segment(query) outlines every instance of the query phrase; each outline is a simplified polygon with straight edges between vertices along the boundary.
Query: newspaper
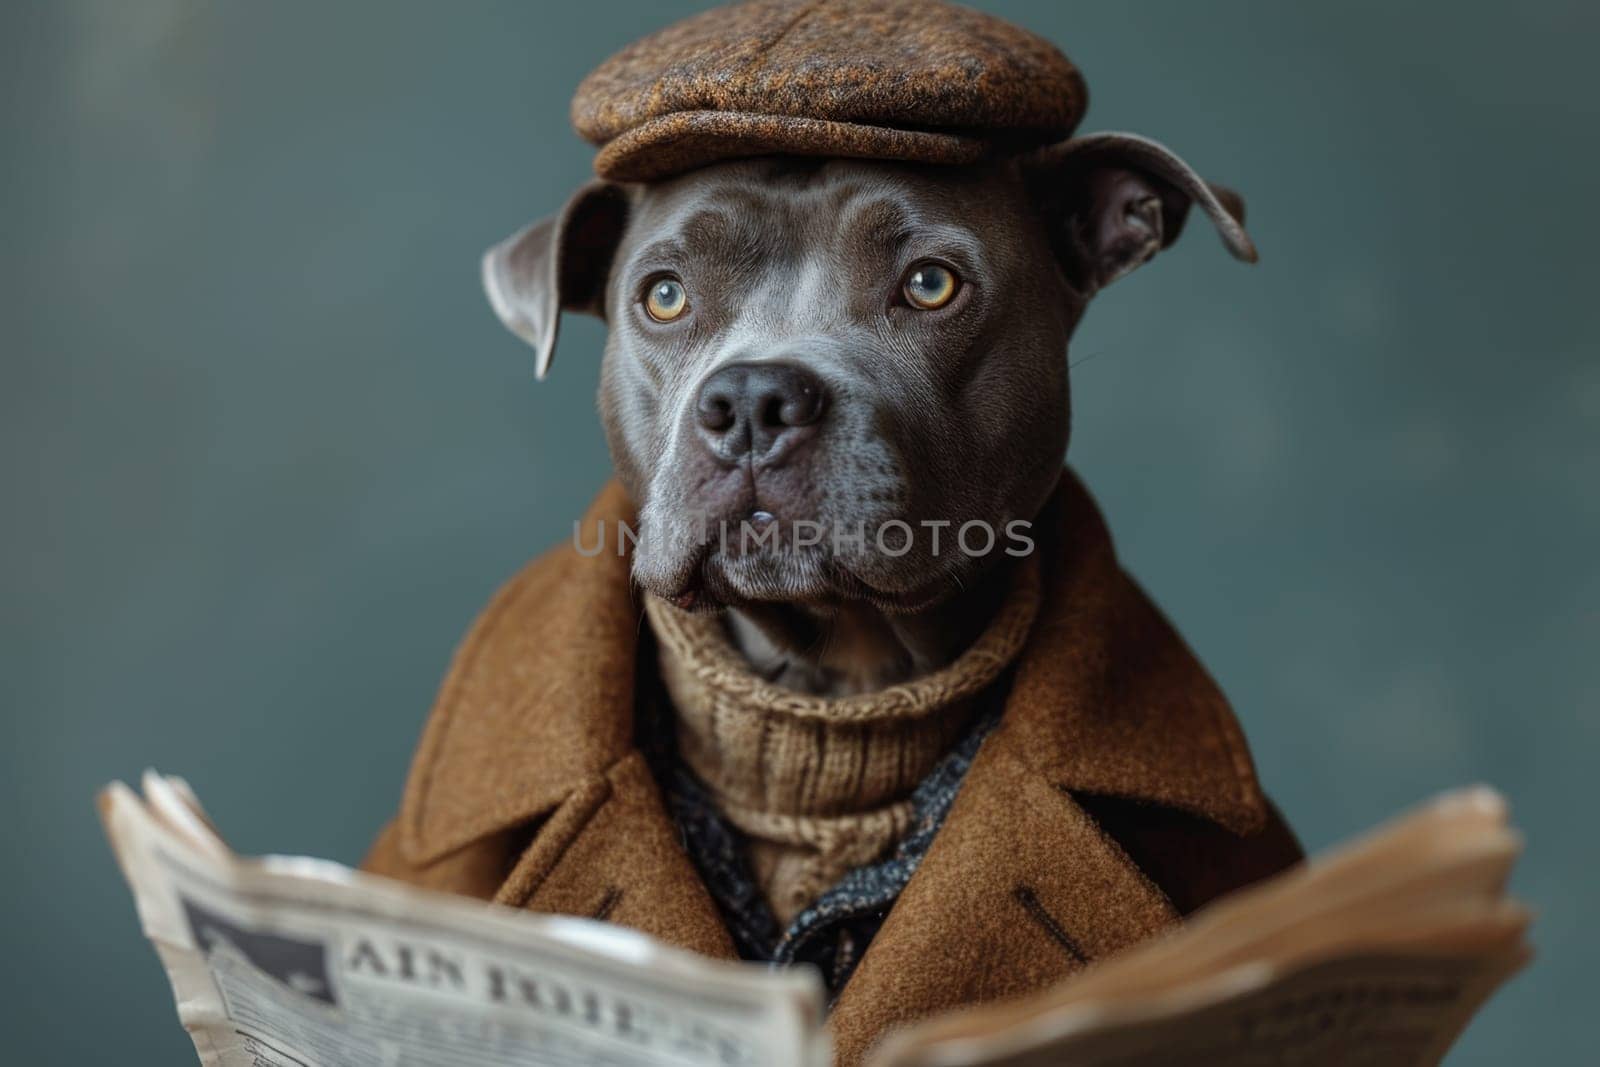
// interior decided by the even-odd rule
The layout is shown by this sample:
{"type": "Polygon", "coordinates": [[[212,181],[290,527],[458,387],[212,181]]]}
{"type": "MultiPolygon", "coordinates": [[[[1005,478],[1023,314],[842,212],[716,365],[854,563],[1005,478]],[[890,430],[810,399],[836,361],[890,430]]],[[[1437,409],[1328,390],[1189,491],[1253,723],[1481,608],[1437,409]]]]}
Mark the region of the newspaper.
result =
{"type": "MultiPolygon", "coordinates": [[[[809,968],[781,970],[698,957],[604,922],[538,915],[425,891],[312,858],[238,858],[226,847],[183,780],[146,773],[142,798],[120,783],[102,791],[101,813],[144,925],[171,978],[180,1018],[205,1065],[264,1067],[522,1067],[526,1065],[819,1067],[830,1062],[820,978],[809,968]]],[[[1145,1067],[1178,1062],[1250,1067],[1425,1066],[1437,1064],[1485,998],[1529,960],[1527,911],[1505,895],[1519,843],[1499,794],[1481,787],[1445,796],[1322,857],[1215,902],[1174,931],[1108,959],[1037,995],[942,1014],[889,1035],[867,1058],[867,1067],[1145,1067]]]]}
{"type": "Polygon", "coordinates": [[[620,927],[584,920],[534,915],[407,887],[328,862],[298,857],[239,858],[225,847],[182,780],[146,773],[142,797],[118,782],[101,793],[101,815],[135,899],[139,919],[170,976],[180,1020],[192,1036],[201,1064],[222,1067],[652,1067],[670,1065],[733,1067],[821,1067],[831,1059],[822,1023],[823,990],[815,972],[709,960],[669,947],[620,927]]]}
{"type": "Polygon", "coordinates": [[[1233,1067],[1346,1067],[1414,1067],[1439,1063],[1463,1025],[1501,975],[1486,974],[1469,961],[1373,958],[1327,963],[1275,978],[1265,967],[1235,974],[1209,986],[1218,998],[1180,998],[1147,1011],[1080,1013],[1058,1031],[1018,1029],[1004,1043],[940,1041],[911,1054],[893,1047],[872,1061],[873,1067],[1057,1067],[1170,1067],[1173,1063],[1224,1064],[1233,1067]]]}
{"type": "Polygon", "coordinates": [[[1532,956],[1525,938],[1531,916],[1504,893],[1520,844],[1499,794],[1481,787],[1452,793],[1309,864],[1216,902],[1179,929],[1034,997],[942,1016],[893,1036],[872,1061],[872,1067],[1154,1067],[1175,1062],[1261,1067],[1292,1064],[1298,1067],[1420,1067],[1437,1064],[1485,999],[1532,956]]]}

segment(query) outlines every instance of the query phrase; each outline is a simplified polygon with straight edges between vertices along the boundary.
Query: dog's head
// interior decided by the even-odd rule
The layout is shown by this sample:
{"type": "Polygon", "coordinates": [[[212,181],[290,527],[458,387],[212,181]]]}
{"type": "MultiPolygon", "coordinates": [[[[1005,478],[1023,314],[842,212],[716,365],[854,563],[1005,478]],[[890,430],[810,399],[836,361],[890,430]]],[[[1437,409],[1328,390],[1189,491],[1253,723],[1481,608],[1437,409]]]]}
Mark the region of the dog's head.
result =
{"type": "Polygon", "coordinates": [[[1077,139],[1033,157],[974,168],[920,167],[863,161],[768,159],[722,163],[651,185],[590,184],[561,211],[496,246],[484,259],[485,284],[501,320],[535,347],[537,374],[549,370],[561,309],[595,312],[609,323],[599,402],[618,475],[641,509],[634,574],[645,589],[687,605],[868,601],[891,612],[917,611],[960,587],[984,560],[1027,536],[1012,524],[1035,517],[1059,477],[1069,434],[1068,340],[1091,295],[1176,240],[1191,203],[1201,204],[1237,257],[1254,259],[1237,197],[1207,185],[1170,152],[1140,137],[1101,135],[1077,139]]]}

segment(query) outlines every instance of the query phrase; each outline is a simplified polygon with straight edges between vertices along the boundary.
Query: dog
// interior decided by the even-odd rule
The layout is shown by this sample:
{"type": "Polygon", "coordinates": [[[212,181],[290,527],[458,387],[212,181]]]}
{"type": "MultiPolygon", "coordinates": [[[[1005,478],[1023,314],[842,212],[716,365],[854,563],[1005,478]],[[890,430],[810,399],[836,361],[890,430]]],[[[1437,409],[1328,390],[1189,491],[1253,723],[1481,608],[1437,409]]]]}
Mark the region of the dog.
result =
{"type": "Polygon", "coordinates": [[[486,291],[501,320],[534,347],[536,374],[548,373],[562,311],[597,313],[609,324],[598,399],[616,474],[583,521],[638,524],[631,551],[593,551],[577,538],[530,563],[506,584],[463,641],[424,730],[398,815],[380,832],[363,866],[388,877],[538,912],[600,917],[703,955],[816,965],[835,997],[828,1016],[838,1065],[855,1065],[892,1026],[964,1005],[1037,991],[1302,858],[1295,836],[1262,790],[1236,719],[1212,679],[1121,566],[1092,498],[1064,464],[1071,428],[1067,345],[1092,296],[1170,245],[1197,204],[1237,258],[1255,259],[1238,196],[1204,182],[1166,148],[1132,135],[1100,134],[965,165],[789,155],[719,160],[640,183],[599,182],[579,189],[560,212],[501,242],[484,257],[486,291]]]}
{"type": "Polygon", "coordinates": [[[502,322],[536,348],[536,373],[549,372],[561,310],[599,314],[608,324],[598,406],[617,476],[640,510],[633,579],[647,592],[692,610],[725,610],[735,644],[759,672],[787,687],[827,696],[867,692],[937,669],[970,643],[1002,597],[1008,564],[1059,479],[1071,432],[1068,343],[1092,296],[1176,241],[1193,204],[1209,216],[1232,255],[1255,260],[1238,195],[1204,182],[1178,156],[1151,140],[1128,134],[1100,134],[991,164],[955,167],[838,159],[770,158],[721,162],[651,184],[590,183],[561,210],[492,248],[482,262],[486,292],[502,322]]]}

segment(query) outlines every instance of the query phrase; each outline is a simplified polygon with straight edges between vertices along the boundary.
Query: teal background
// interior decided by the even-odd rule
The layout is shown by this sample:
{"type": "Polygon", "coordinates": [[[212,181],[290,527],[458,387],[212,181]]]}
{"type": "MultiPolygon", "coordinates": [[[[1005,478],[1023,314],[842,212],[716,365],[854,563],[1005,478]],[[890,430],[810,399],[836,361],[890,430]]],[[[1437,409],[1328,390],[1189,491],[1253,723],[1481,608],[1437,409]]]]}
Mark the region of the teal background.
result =
{"type": "MultiPolygon", "coordinates": [[[[183,1064],[190,1048],[91,812],[93,790],[151,765],[188,776],[241,850],[313,853],[352,862],[395,805],[412,746],[451,647],[500,579],[567,532],[609,466],[593,409],[601,326],[570,319],[550,381],[534,385],[530,353],[499,328],[477,289],[479,250],[559,203],[585,177],[590,153],[567,128],[567,101],[581,74],[622,44],[694,7],[683,2],[8,3],[0,15],[0,326],[0,649],[4,1060],[17,1063],[183,1064]]],[[[1600,10],[1583,3],[1341,3],[983,3],[1053,38],[1084,68],[1094,93],[1086,129],[1133,129],[1159,138],[1247,197],[1261,265],[1240,267],[1198,223],[1173,252],[1101,298],[1075,341],[1076,463],[1104,504],[1125,557],[1234,697],[1267,784],[1311,847],[1340,839],[1439,789],[1482,779],[1508,792],[1528,839],[1516,889],[1539,909],[1539,961],[1486,1009],[1451,1056],[1453,1065],[1576,1062],[1597,986],[1595,764],[1600,733],[1600,336],[1594,244],[1600,110],[1590,77],[1600,10]]]]}

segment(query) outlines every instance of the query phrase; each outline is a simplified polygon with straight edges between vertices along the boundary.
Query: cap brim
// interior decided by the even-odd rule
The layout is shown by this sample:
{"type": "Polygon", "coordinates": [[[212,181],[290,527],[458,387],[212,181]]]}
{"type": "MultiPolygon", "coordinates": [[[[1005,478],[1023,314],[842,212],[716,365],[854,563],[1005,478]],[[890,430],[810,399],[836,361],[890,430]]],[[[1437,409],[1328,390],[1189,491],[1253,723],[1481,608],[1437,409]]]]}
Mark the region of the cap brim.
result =
{"type": "Polygon", "coordinates": [[[768,155],[857,158],[945,165],[974,164],[994,152],[994,142],[983,138],[930,130],[913,130],[788,116],[706,110],[670,113],[649,120],[607,142],[595,157],[595,172],[605,180],[642,182],[660,180],[713,162],[768,155]]]}

